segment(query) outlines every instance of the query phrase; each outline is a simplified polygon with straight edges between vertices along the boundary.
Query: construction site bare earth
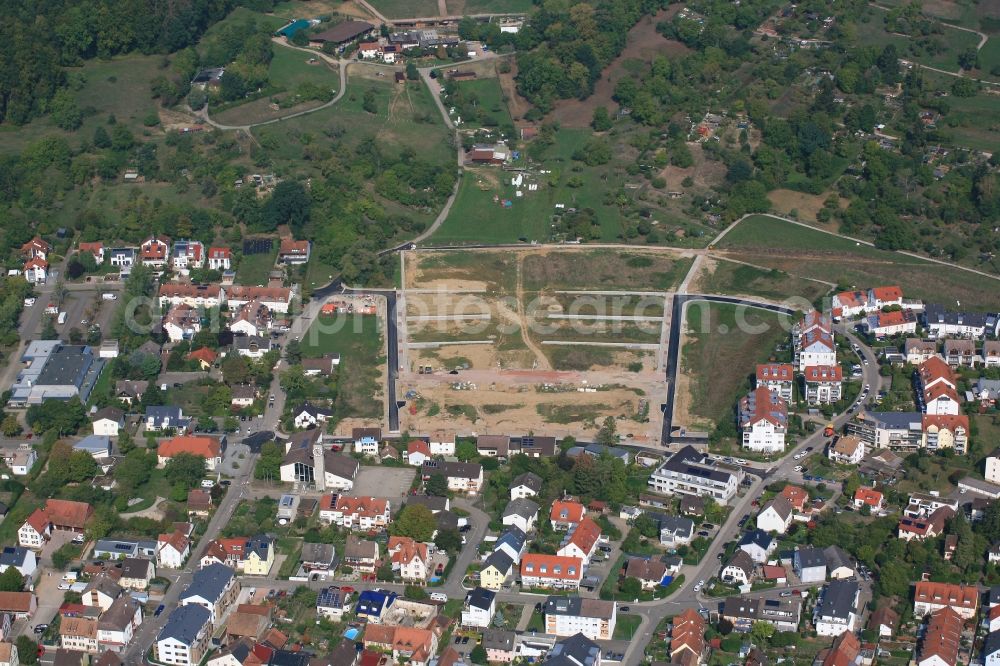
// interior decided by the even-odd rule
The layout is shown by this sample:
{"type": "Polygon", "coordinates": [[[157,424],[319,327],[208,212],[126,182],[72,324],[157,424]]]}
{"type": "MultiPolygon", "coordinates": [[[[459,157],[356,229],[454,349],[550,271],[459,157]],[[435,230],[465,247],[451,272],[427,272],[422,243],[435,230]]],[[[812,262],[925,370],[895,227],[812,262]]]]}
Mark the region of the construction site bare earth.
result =
{"type": "Polygon", "coordinates": [[[402,287],[398,311],[400,367],[397,389],[406,406],[400,413],[400,429],[412,432],[452,431],[481,434],[538,434],[592,438],[607,416],[616,418],[618,432],[638,443],[658,443],[662,424],[659,408],[666,391],[664,363],[670,321],[665,299],[690,267],[690,258],[681,253],[607,248],[527,248],[520,250],[415,251],[402,253],[402,287]]]}

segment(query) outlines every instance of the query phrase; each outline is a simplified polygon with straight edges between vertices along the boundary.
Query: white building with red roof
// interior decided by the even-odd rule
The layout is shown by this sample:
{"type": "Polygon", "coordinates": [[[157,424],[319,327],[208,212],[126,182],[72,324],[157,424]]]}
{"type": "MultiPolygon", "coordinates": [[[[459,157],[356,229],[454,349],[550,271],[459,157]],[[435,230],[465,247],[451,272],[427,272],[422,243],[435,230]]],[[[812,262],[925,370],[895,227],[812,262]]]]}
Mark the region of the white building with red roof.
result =
{"type": "Polygon", "coordinates": [[[879,311],[884,307],[896,305],[902,306],[902,290],[897,286],[881,286],[862,291],[860,290],[842,292],[835,295],[832,300],[832,311],[834,317],[853,317],[861,314],[879,311]]]}
{"type": "Polygon", "coordinates": [[[21,255],[26,259],[39,258],[46,261],[48,254],[52,253],[52,246],[46,241],[39,236],[35,236],[34,238],[21,246],[21,255]]]}
{"type": "Polygon", "coordinates": [[[36,509],[25,521],[18,530],[18,542],[20,546],[36,550],[40,550],[51,535],[51,524],[43,509],[36,509]]]}
{"type": "Polygon", "coordinates": [[[585,515],[586,509],[581,503],[569,500],[557,500],[553,502],[550,513],[550,521],[553,529],[569,530],[578,525],[585,515]]]}
{"type": "Polygon", "coordinates": [[[784,450],[787,430],[787,403],[777,394],[764,387],[759,387],[740,400],[739,408],[739,424],[742,431],[742,447],[754,451],[765,453],[776,453],[784,450]]]}
{"type": "Polygon", "coordinates": [[[176,569],[182,568],[184,562],[190,554],[190,540],[184,530],[178,528],[171,533],[158,535],[156,556],[157,566],[176,569]]]}
{"type": "Polygon", "coordinates": [[[286,287],[263,287],[232,285],[227,288],[225,298],[230,309],[238,308],[252,301],[259,301],[273,312],[287,313],[294,295],[293,291],[286,287]]]}
{"type": "Polygon", "coordinates": [[[758,387],[763,386],[782,397],[785,401],[791,401],[795,376],[794,367],[790,364],[767,363],[767,364],[757,364],[755,385],[758,387]]]}
{"type": "Polygon", "coordinates": [[[578,558],[536,553],[526,553],[521,561],[520,568],[522,586],[527,588],[538,587],[557,589],[578,589],[583,576],[584,561],[578,558]]]}
{"type": "Polygon", "coordinates": [[[170,238],[163,236],[154,236],[144,240],[140,247],[139,260],[142,265],[156,268],[164,268],[167,264],[170,252],[170,238]]]}
{"type": "Polygon", "coordinates": [[[310,257],[311,245],[310,241],[304,240],[283,239],[280,244],[279,248],[278,257],[279,262],[292,265],[303,264],[308,262],[310,257]]]}
{"type": "Polygon", "coordinates": [[[863,325],[869,333],[878,338],[903,334],[912,334],[916,332],[917,318],[912,310],[897,310],[886,312],[876,312],[866,318],[863,325]]]}
{"type": "Polygon", "coordinates": [[[205,264],[205,249],[202,242],[195,240],[185,240],[177,240],[173,245],[171,261],[173,270],[182,275],[188,275],[191,269],[202,268],[205,264]]]}
{"type": "Polygon", "coordinates": [[[419,439],[413,439],[408,443],[406,457],[408,464],[419,467],[427,460],[431,458],[431,453],[429,445],[425,440],[419,439]]]}
{"type": "Polygon", "coordinates": [[[590,517],[584,517],[578,525],[569,532],[556,554],[565,557],[573,557],[581,559],[587,565],[596,551],[602,532],[601,528],[590,517]]]}
{"type": "Polygon", "coordinates": [[[321,500],[319,520],[328,523],[332,523],[350,530],[356,529],[366,531],[382,528],[388,525],[390,518],[390,503],[388,499],[368,496],[364,497],[354,497],[325,495],[321,500]]]}
{"type": "Polygon", "coordinates": [[[802,373],[807,367],[816,366],[836,366],[836,346],[833,334],[822,328],[816,327],[802,334],[795,349],[795,357],[798,370],[802,373]]]}
{"type": "Polygon", "coordinates": [[[28,260],[25,264],[23,270],[23,275],[26,281],[32,284],[42,284],[46,282],[48,274],[49,264],[44,258],[39,257],[35,257],[28,260]]]}
{"type": "Polygon", "coordinates": [[[393,569],[398,571],[403,580],[409,582],[426,582],[431,568],[430,556],[427,544],[416,541],[410,537],[393,536],[389,538],[387,549],[393,569]]]}
{"type": "Polygon", "coordinates": [[[843,369],[838,365],[829,366],[809,366],[804,369],[803,373],[806,392],[806,399],[809,404],[828,404],[840,401],[842,393],[843,369]]]}
{"type": "Polygon", "coordinates": [[[214,270],[223,271],[232,269],[232,253],[229,247],[214,246],[209,248],[207,255],[208,268],[214,270]]]}
{"type": "Polygon", "coordinates": [[[78,250],[80,254],[90,254],[98,265],[103,264],[105,256],[105,249],[101,241],[95,242],[80,242],[78,246],[78,250]]]}
{"type": "Polygon", "coordinates": [[[954,415],[950,414],[924,414],[921,421],[922,435],[922,448],[932,451],[951,449],[957,454],[964,454],[968,451],[970,426],[969,417],[963,414],[954,415]]]}

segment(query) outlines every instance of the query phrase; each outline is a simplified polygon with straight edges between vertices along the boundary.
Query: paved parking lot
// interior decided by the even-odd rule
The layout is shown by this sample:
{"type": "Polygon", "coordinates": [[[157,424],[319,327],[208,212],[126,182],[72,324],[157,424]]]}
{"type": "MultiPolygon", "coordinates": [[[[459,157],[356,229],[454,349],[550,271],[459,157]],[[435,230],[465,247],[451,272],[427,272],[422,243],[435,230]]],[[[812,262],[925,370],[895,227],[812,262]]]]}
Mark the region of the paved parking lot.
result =
{"type": "Polygon", "coordinates": [[[354,483],[353,490],[345,494],[352,496],[367,496],[395,498],[400,498],[407,494],[416,472],[416,468],[401,468],[374,466],[362,466],[354,483]]]}

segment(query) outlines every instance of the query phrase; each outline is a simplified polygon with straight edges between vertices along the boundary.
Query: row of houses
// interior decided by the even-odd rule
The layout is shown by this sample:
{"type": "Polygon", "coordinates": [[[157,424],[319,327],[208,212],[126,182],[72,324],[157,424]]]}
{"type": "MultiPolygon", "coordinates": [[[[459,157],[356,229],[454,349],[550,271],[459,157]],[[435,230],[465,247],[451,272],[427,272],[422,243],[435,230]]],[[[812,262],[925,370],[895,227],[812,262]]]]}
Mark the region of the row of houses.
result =
{"type": "Polygon", "coordinates": [[[908,338],[904,341],[903,351],[903,358],[907,364],[919,365],[934,357],[943,359],[949,366],[966,367],[1000,367],[1000,340],[986,340],[978,345],[973,339],[963,339],[947,338],[939,348],[938,339],[908,338]]]}

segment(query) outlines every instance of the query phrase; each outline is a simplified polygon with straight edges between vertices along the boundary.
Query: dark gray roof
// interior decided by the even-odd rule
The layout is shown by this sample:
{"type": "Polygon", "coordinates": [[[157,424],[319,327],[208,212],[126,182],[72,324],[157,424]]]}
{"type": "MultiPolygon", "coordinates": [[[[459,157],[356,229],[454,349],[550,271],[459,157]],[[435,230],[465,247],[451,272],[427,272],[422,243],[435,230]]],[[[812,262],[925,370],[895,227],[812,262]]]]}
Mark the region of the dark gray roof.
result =
{"type": "Polygon", "coordinates": [[[799,548],[796,555],[798,566],[802,569],[826,566],[826,558],[822,549],[810,547],[799,548]]]}
{"type": "Polygon", "coordinates": [[[772,542],[772,537],[766,532],[760,529],[755,529],[746,533],[740,541],[739,544],[740,547],[747,545],[756,545],[763,549],[767,550],[770,546],[772,542]]]}
{"type": "Polygon", "coordinates": [[[840,567],[847,567],[853,570],[854,567],[850,556],[842,549],[838,546],[832,545],[824,549],[823,552],[827,568],[831,571],[840,567]]]}
{"type": "Polygon", "coordinates": [[[731,473],[714,468],[704,463],[706,456],[688,445],[676,453],[663,464],[662,468],[671,471],[696,477],[724,483],[728,482],[732,477],[731,473]]]}
{"type": "Polygon", "coordinates": [[[527,536],[518,526],[511,525],[500,535],[494,545],[494,551],[504,544],[508,544],[515,550],[519,552],[522,550],[526,542],[527,536]]]}
{"type": "Polygon", "coordinates": [[[260,534],[254,536],[247,541],[245,548],[245,556],[247,557],[252,553],[256,553],[261,560],[267,560],[269,550],[273,545],[273,538],[265,534],[260,534]]]}
{"type": "Polygon", "coordinates": [[[330,416],[333,414],[333,410],[327,408],[319,407],[307,402],[303,404],[293,412],[294,415],[298,415],[304,412],[312,416],[316,416],[320,415],[325,416],[330,416]]]}
{"type": "Polygon", "coordinates": [[[498,550],[489,555],[484,562],[484,568],[488,568],[494,565],[499,572],[509,572],[513,564],[513,560],[503,550],[498,550]]]}
{"type": "Polygon", "coordinates": [[[359,654],[354,642],[347,640],[343,640],[326,655],[319,657],[314,657],[309,661],[310,666],[353,666],[359,659],[359,654]]]}
{"type": "Polygon", "coordinates": [[[580,632],[568,638],[557,642],[548,655],[544,663],[550,666],[592,666],[600,659],[600,646],[586,637],[580,632]]]}
{"type": "Polygon", "coordinates": [[[820,616],[847,619],[851,613],[856,611],[855,599],[859,590],[859,584],[853,581],[841,580],[834,580],[829,583],[825,592],[821,605],[820,616]]]}
{"type": "Polygon", "coordinates": [[[747,578],[751,577],[755,568],[755,564],[751,556],[744,549],[738,549],[726,566],[731,566],[736,567],[745,572],[747,578]]]}
{"type": "Polygon", "coordinates": [[[12,547],[3,547],[2,552],[0,552],[0,565],[7,567],[12,566],[16,568],[22,565],[28,553],[28,549],[20,546],[12,547]]]}
{"type": "Polygon", "coordinates": [[[435,496],[423,495],[415,495],[407,497],[405,502],[407,505],[412,504],[418,504],[424,506],[434,512],[446,510],[448,505],[448,498],[435,496]]]}
{"type": "Polygon", "coordinates": [[[503,651],[513,651],[516,634],[512,631],[489,628],[483,632],[482,646],[487,650],[492,649],[503,651]]]}
{"type": "Polygon", "coordinates": [[[930,303],[925,306],[923,313],[924,322],[928,325],[936,324],[957,325],[981,327],[986,327],[988,315],[984,313],[972,312],[962,312],[947,310],[944,306],[937,304],[930,303]]]}
{"type": "Polygon", "coordinates": [[[541,491],[543,480],[540,476],[531,472],[525,472],[514,479],[511,483],[511,488],[522,486],[522,485],[537,493],[541,491]]]}
{"type": "Polygon", "coordinates": [[[209,611],[196,603],[177,607],[171,612],[163,629],[159,632],[157,641],[169,638],[173,638],[186,645],[192,645],[202,628],[209,623],[211,617],[209,611]]]}
{"type": "Polygon", "coordinates": [[[1000,631],[995,631],[988,634],[985,640],[983,654],[988,656],[1000,651],[1000,631]]]}
{"type": "Polygon", "coordinates": [[[194,572],[192,582],[181,594],[179,598],[181,601],[194,597],[201,597],[214,602],[220,598],[235,574],[233,569],[220,563],[214,563],[206,567],[194,572]]]}
{"type": "Polygon", "coordinates": [[[85,593],[95,590],[101,593],[105,594],[113,599],[117,598],[122,594],[123,588],[119,585],[106,574],[102,573],[92,578],[85,589],[85,593]]]}
{"type": "Polygon", "coordinates": [[[88,347],[76,345],[61,345],[53,350],[38,376],[36,385],[80,385],[94,359],[88,347]]]}
{"type": "Polygon", "coordinates": [[[543,612],[547,615],[553,615],[587,617],[609,619],[614,612],[615,602],[592,599],[585,599],[578,596],[570,596],[554,595],[548,597],[543,606],[543,612]]]}
{"type": "Polygon", "coordinates": [[[870,411],[866,413],[871,419],[886,426],[897,428],[907,428],[912,424],[921,422],[922,416],[921,412],[872,412],[870,411]]]}
{"type": "Polygon", "coordinates": [[[122,578],[146,578],[152,563],[148,560],[139,558],[126,558],[122,563],[122,578]]]}
{"type": "Polygon", "coordinates": [[[316,543],[304,543],[301,550],[300,561],[308,563],[321,563],[328,564],[332,563],[335,553],[335,549],[332,544],[316,543]]]}
{"type": "Polygon", "coordinates": [[[671,515],[661,514],[655,514],[658,521],[660,530],[667,530],[676,535],[685,535],[690,536],[694,528],[694,522],[689,518],[671,515]]]}
{"type": "Polygon", "coordinates": [[[539,509],[539,505],[531,500],[524,498],[519,498],[509,502],[503,512],[503,518],[515,515],[528,519],[536,516],[539,509]]]}
{"type": "Polygon", "coordinates": [[[468,605],[478,609],[487,610],[491,607],[496,597],[496,593],[481,587],[477,587],[468,592],[465,601],[468,605]]]}
{"type": "Polygon", "coordinates": [[[469,479],[478,478],[482,472],[482,468],[478,463],[432,460],[423,461],[422,471],[425,476],[440,474],[450,478],[462,478],[469,479]]]}

